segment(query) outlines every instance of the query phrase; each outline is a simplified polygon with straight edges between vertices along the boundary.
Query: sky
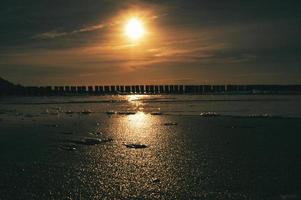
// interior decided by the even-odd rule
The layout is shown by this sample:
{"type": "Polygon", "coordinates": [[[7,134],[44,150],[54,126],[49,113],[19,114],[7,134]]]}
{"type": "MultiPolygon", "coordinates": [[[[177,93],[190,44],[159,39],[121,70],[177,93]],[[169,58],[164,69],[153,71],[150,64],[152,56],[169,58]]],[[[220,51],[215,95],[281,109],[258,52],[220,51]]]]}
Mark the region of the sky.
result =
{"type": "Polygon", "coordinates": [[[108,84],[301,84],[301,5],[300,1],[260,0],[245,1],[231,0],[224,1],[218,0],[21,0],[0,0],[0,76],[10,81],[25,85],[85,85],[108,84]],[[137,17],[143,22],[146,33],[141,40],[133,42],[124,35],[124,26],[131,17],[137,17]]]}

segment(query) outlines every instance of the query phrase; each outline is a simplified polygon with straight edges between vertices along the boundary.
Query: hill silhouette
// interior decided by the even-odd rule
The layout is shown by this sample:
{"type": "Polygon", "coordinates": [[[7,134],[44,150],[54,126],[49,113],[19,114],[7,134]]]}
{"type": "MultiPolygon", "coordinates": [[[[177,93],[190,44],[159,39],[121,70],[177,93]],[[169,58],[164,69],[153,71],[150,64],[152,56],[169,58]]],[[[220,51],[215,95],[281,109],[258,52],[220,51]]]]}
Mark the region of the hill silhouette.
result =
{"type": "Polygon", "coordinates": [[[24,87],[20,85],[16,85],[6,80],[1,77],[0,78],[0,95],[10,95],[19,94],[23,94],[25,89],[24,87]]]}

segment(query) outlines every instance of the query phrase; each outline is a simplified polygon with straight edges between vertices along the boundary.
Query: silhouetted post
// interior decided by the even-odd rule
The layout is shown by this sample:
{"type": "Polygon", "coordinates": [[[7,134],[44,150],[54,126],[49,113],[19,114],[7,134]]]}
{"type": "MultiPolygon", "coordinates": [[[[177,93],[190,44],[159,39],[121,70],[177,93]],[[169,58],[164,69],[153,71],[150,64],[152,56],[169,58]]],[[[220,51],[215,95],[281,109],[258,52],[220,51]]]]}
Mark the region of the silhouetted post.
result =
{"type": "Polygon", "coordinates": [[[78,94],[82,94],[83,92],[83,87],[82,86],[78,86],[77,89],[78,94]]]}
{"type": "Polygon", "coordinates": [[[64,86],[59,86],[59,93],[60,95],[64,94],[64,86]]]}
{"type": "Polygon", "coordinates": [[[199,86],[197,85],[190,85],[189,87],[190,93],[196,94],[199,93],[199,86]]]}
{"type": "Polygon", "coordinates": [[[82,89],[81,86],[77,86],[77,93],[80,94],[82,93],[82,89]]]}
{"type": "Polygon", "coordinates": [[[136,91],[135,86],[131,86],[130,89],[131,87],[131,93],[136,93],[136,91]]]}
{"type": "Polygon", "coordinates": [[[237,91],[241,93],[244,92],[245,92],[245,86],[243,85],[237,85],[237,91]]]}
{"type": "Polygon", "coordinates": [[[99,88],[99,92],[100,94],[104,94],[104,87],[102,86],[98,86],[99,88]]]}
{"type": "Polygon", "coordinates": [[[150,85],[150,93],[154,94],[155,90],[154,89],[154,85],[150,85]]]}
{"type": "Polygon", "coordinates": [[[93,86],[88,86],[88,92],[89,94],[93,94],[94,93],[93,86]]]}
{"type": "Polygon", "coordinates": [[[210,93],[211,91],[211,86],[209,85],[205,85],[203,86],[204,88],[204,93],[210,93]]]}
{"type": "MultiPolygon", "coordinates": [[[[45,87],[41,86],[39,88],[39,95],[44,95],[45,93],[45,87]]],[[[15,88],[13,88],[12,94],[16,94],[17,90],[16,92],[15,88]]]]}
{"type": "Polygon", "coordinates": [[[164,93],[164,87],[165,86],[161,85],[159,87],[159,93],[164,93]]]}
{"type": "Polygon", "coordinates": [[[146,93],[149,94],[150,92],[150,86],[148,85],[146,85],[146,93]]]}
{"type": "MultiPolygon", "coordinates": [[[[41,87],[37,87],[36,91],[36,95],[41,95],[43,91],[43,88],[41,87]]],[[[15,92],[13,87],[11,90],[11,94],[14,94],[15,92]]]]}
{"type": "Polygon", "coordinates": [[[253,85],[253,91],[251,92],[256,93],[262,92],[261,91],[260,85],[253,85]]]}
{"type": "Polygon", "coordinates": [[[177,85],[175,85],[173,86],[174,90],[175,93],[179,93],[179,86],[177,85]]]}
{"type": "Polygon", "coordinates": [[[174,93],[174,86],[173,85],[169,85],[169,89],[170,93],[174,93]]]}
{"type": "Polygon", "coordinates": [[[120,86],[120,92],[124,93],[125,91],[125,87],[124,86],[120,86]]]}
{"type": "Polygon", "coordinates": [[[131,87],[129,86],[125,86],[125,92],[129,94],[130,92],[131,94],[131,87]]]}
{"type": "Polygon", "coordinates": [[[198,92],[199,94],[203,94],[203,86],[201,85],[196,86],[198,87],[198,92]]]}
{"type": "Polygon", "coordinates": [[[82,89],[83,93],[87,93],[87,87],[86,86],[82,86],[82,89]]]}
{"type": "Polygon", "coordinates": [[[120,92],[120,86],[118,84],[116,87],[116,91],[117,93],[120,92]]]}
{"type": "Polygon", "coordinates": [[[235,85],[227,85],[227,92],[228,92],[232,93],[237,92],[237,86],[235,85]]]}
{"type": "Polygon", "coordinates": [[[108,86],[104,86],[104,92],[105,94],[109,94],[110,92],[110,87],[108,86]]]}
{"type": "Polygon", "coordinates": [[[170,91],[169,90],[169,86],[168,85],[164,85],[164,91],[165,93],[169,93],[170,91]]]}
{"type": "Polygon", "coordinates": [[[217,93],[218,90],[218,86],[217,85],[213,85],[211,86],[211,90],[213,93],[217,93]]]}
{"type": "Polygon", "coordinates": [[[99,94],[99,86],[94,86],[94,88],[95,94],[99,94]]]}
{"type": "Polygon", "coordinates": [[[154,92],[155,94],[159,93],[159,89],[158,85],[155,85],[154,88],[154,92]]]}
{"type": "Polygon", "coordinates": [[[192,85],[192,90],[194,94],[198,94],[199,92],[199,86],[197,85],[192,85]]]}
{"type": "Polygon", "coordinates": [[[110,92],[115,94],[116,92],[116,87],[114,86],[110,86],[110,92]]]}
{"type": "Polygon", "coordinates": [[[199,92],[199,86],[197,85],[193,85],[193,90],[195,94],[199,94],[200,90],[199,92]]]}
{"type": "Polygon", "coordinates": [[[139,85],[136,85],[135,88],[135,93],[141,93],[140,90],[140,89],[139,85]]]}
{"type": "Polygon", "coordinates": [[[182,94],[184,93],[184,87],[185,86],[181,85],[179,87],[179,93],[182,94]]]}
{"type": "MultiPolygon", "coordinates": [[[[252,93],[252,85],[246,85],[246,90],[248,93],[252,93]]],[[[280,91],[280,90],[279,89],[279,91],[280,91]]]]}
{"type": "Polygon", "coordinates": [[[54,94],[57,95],[59,94],[59,87],[58,86],[54,86],[54,94]]]}
{"type": "Polygon", "coordinates": [[[76,94],[76,86],[71,86],[71,92],[72,94],[76,94]]]}
{"type": "Polygon", "coordinates": [[[233,85],[226,85],[227,91],[227,93],[231,93],[233,89],[232,86],[233,85]]]}
{"type": "Polygon", "coordinates": [[[144,94],[145,92],[144,85],[140,85],[139,87],[141,88],[139,89],[141,94],[144,94]]]}
{"type": "Polygon", "coordinates": [[[214,86],[213,87],[213,92],[218,93],[225,92],[225,88],[224,85],[216,85],[214,86]]]}
{"type": "Polygon", "coordinates": [[[204,89],[203,85],[199,85],[198,88],[199,86],[199,93],[202,94],[204,93],[204,89]]]}
{"type": "Polygon", "coordinates": [[[65,92],[65,93],[69,94],[71,90],[71,87],[69,86],[65,86],[64,90],[65,92]]]}
{"type": "MultiPolygon", "coordinates": [[[[185,85],[185,93],[191,93],[191,89],[192,90],[190,85],[185,85]]],[[[172,92],[173,92],[173,91],[172,90],[172,92]]]]}
{"type": "Polygon", "coordinates": [[[226,91],[225,85],[221,85],[219,86],[220,88],[220,92],[221,92],[225,93],[226,91]]]}

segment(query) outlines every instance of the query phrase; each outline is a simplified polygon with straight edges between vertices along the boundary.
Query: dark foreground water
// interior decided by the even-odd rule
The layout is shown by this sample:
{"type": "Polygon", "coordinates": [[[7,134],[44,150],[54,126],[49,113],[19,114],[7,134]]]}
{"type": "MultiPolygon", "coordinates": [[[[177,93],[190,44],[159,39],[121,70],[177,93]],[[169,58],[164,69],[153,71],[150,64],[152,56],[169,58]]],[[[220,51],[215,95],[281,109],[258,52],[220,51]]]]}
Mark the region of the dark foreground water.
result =
{"type": "Polygon", "coordinates": [[[156,96],[117,96],[115,97],[95,97],[2,99],[0,109],[0,199],[205,199],[301,199],[301,115],[300,97],[296,96],[156,96]],[[127,148],[140,143],[144,148],[127,148]],[[100,140],[91,140],[96,137],[100,140]]]}

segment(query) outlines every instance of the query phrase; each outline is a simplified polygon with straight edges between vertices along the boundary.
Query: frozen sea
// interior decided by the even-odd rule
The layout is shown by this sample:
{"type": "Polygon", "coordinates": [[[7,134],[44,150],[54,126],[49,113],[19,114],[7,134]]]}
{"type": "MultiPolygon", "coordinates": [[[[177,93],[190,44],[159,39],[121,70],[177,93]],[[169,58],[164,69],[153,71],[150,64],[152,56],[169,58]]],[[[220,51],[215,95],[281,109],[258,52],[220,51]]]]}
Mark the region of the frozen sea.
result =
{"type": "Polygon", "coordinates": [[[111,96],[38,97],[0,97],[0,199],[149,199],[301,199],[301,95],[119,95],[111,96]]]}

